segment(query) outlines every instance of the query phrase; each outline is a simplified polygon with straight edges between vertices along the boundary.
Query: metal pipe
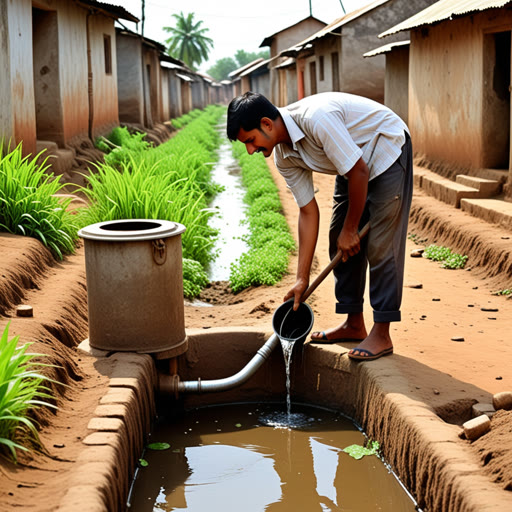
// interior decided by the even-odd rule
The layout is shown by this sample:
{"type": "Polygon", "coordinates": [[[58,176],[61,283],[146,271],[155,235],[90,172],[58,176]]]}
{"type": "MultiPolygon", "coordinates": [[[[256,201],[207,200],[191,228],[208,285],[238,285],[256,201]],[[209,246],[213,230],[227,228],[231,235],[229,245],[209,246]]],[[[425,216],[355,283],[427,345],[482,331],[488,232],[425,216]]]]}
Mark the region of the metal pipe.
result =
{"type": "MultiPolygon", "coordinates": [[[[246,382],[262,365],[268,358],[278,344],[279,340],[278,336],[274,333],[258,351],[242,370],[230,377],[221,379],[209,380],[185,381],[181,382],[176,379],[174,381],[175,391],[178,393],[195,393],[218,392],[230,390],[246,382]]],[[[167,387],[164,383],[163,388],[167,387]]]]}

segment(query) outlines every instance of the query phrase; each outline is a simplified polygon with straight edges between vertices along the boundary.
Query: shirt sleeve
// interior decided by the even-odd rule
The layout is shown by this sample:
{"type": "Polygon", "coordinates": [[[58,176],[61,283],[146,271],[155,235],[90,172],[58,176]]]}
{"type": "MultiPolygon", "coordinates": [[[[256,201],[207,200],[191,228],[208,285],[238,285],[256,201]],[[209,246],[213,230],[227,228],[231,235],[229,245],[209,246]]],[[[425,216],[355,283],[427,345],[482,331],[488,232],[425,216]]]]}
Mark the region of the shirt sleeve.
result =
{"type": "Polygon", "coordinates": [[[314,197],[314,186],[313,182],[312,171],[295,165],[294,166],[293,157],[284,158],[280,158],[277,151],[275,151],[274,158],[275,163],[278,170],[285,180],[288,187],[292,193],[297,204],[300,208],[308,204],[314,197]]]}
{"type": "Polygon", "coordinates": [[[352,169],[355,164],[361,157],[363,153],[353,140],[348,131],[343,120],[343,114],[338,111],[333,111],[325,114],[314,124],[313,131],[313,135],[317,143],[322,146],[326,156],[333,164],[340,175],[344,175],[352,169]]]}

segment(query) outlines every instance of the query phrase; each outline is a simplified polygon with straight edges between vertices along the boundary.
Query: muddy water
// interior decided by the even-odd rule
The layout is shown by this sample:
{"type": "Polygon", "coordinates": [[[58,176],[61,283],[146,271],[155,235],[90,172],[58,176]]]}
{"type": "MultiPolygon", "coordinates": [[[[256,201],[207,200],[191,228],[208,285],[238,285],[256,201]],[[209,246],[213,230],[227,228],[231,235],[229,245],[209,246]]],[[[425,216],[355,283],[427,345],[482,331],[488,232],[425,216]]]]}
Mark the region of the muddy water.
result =
{"type": "MultiPolygon", "coordinates": [[[[218,152],[218,160],[212,171],[212,180],[216,183],[223,186],[224,190],[215,196],[210,206],[216,210],[218,214],[210,219],[209,225],[219,230],[219,237],[214,247],[213,252],[218,254],[217,258],[209,265],[208,274],[210,281],[229,281],[230,265],[248,250],[247,244],[240,238],[248,233],[248,226],[240,221],[245,218],[246,205],[243,199],[246,192],[241,183],[240,168],[232,153],[232,146],[225,136],[218,152]]],[[[226,129],[222,127],[222,133],[226,129]]]]}
{"type": "Polygon", "coordinates": [[[146,450],[144,458],[150,465],[139,470],[130,495],[130,510],[141,512],[149,511],[238,512],[267,512],[288,511],[292,512],[343,511],[366,512],[374,511],[414,512],[415,505],[398,481],[377,456],[373,455],[356,460],[342,450],[349,445],[365,443],[364,435],[347,419],[330,411],[294,404],[294,413],[289,417],[277,405],[245,404],[231,405],[199,409],[159,426],[152,435],[150,442],[167,442],[172,446],[164,451],[146,450]]]}

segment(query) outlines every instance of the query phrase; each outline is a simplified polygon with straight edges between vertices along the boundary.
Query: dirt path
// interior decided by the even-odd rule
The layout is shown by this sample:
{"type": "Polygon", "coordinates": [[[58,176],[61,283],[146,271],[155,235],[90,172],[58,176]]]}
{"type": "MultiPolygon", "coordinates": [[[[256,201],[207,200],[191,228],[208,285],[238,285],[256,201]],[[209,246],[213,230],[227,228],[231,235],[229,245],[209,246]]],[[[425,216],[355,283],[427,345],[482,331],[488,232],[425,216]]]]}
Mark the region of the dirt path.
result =
{"type": "MultiPolygon", "coordinates": [[[[469,259],[468,266],[474,270],[446,270],[423,258],[406,257],[406,281],[402,309],[402,322],[393,326],[392,335],[395,346],[395,358],[414,396],[431,406],[446,421],[459,416],[457,410],[475,402],[490,402],[493,393],[512,390],[512,300],[491,295],[491,291],[511,286],[510,275],[504,271],[496,275],[496,268],[510,268],[510,261],[485,266],[485,262],[512,249],[510,234],[417,194],[414,201],[410,231],[420,238],[429,237],[429,242],[453,240],[453,248],[464,243],[476,247],[482,239],[488,242],[483,246],[496,246],[494,252],[469,259]],[[471,229],[476,235],[468,242],[458,240],[456,234],[471,229]],[[432,233],[432,223],[424,220],[434,216],[441,219],[432,233]]],[[[37,456],[34,460],[23,459],[28,467],[1,464],[0,507],[1,511],[22,510],[51,511],[66,489],[66,474],[81,450],[81,440],[86,435],[88,419],[96,407],[108,381],[108,367],[101,366],[74,349],[87,335],[83,252],[51,267],[47,253],[32,241],[18,237],[0,235],[0,263],[2,279],[0,283],[0,328],[11,319],[11,335],[20,335],[22,340],[36,342],[34,350],[48,353],[65,368],[58,375],[69,384],[58,401],[60,409],[56,416],[42,416],[42,439],[52,457],[37,456]],[[21,302],[34,305],[34,319],[15,318],[14,307],[21,302]]],[[[275,287],[260,287],[247,290],[235,296],[229,294],[225,283],[215,283],[203,293],[202,299],[214,305],[186,305],[185,328],[204,328],[226,326],[260,326],[265,330],[270,329],[272,314],[293,282],[296,260],[293,256],[290,267],[291,274],[275,287]]],[[[475,446],[475,456],[487,460],[486,469],[497,482],[497,486],[512,488],[512,420],[508,414],[499,430],[500,436],[486,443],[484,437],[475,446]]],[[[321,229],[315,262],[315,274],[328,264],[327,239],[333,181],[329,176],[316,177],[317,196],[321,211],[321,229]]],[[[334,312],[333,281],[330,275],[308,301],[315,313],[315,329],[325,330],[341,320],[334,312]]],[[[296,229],[298,210],[282,179],[276,176],[284,209],[293,233],[296,229]]],[[[365,314],[367,325],[371,327],[372,317],[369,308],[365,314]]],[[[419,246],[409,240],[407,254],[419,246]]],[[[347,343],[346,351],[354,345],[347,343]]]]}

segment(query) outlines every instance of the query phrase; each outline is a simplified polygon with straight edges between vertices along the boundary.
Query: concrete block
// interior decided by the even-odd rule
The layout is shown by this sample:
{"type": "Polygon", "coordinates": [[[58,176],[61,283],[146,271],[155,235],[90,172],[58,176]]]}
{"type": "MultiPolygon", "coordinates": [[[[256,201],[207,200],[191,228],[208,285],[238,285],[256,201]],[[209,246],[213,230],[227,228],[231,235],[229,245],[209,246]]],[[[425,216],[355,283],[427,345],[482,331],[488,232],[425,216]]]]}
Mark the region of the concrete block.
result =
{"type": "Polygon", "coordinates": [[[477,189],[479,192],[478,198],[489,198],[500,194],[502,187],[501,183],[499,181],[472,176],[464,175],[456,175],[456,182],[463,185],[473,188],[477,189]]]}
{"type": "Polygon", "coordinates": [[[472,419],[468,421],[463,424],[464,434],[467,439],[472,441],[477,439],[489,431],[491,424],[491,422],[488,416],[484,414],[478,417],[472,419]]]}
{"type": "Polygon", "coordinates": [[[496,393],[493,397],[493,405],[496,410],[502,409],[507,410],[512,410],[512,392],[508,391],[504,391],[506,392],[502,392],[496,393]]]}
{"type": "Polygon", "coordinates": [[[497,224],[512,232],[512,204],[501,200],[493,199],[471,199],[463,198],[460,204],[461,210],[470,214],[487,222],[497,224]]]}

